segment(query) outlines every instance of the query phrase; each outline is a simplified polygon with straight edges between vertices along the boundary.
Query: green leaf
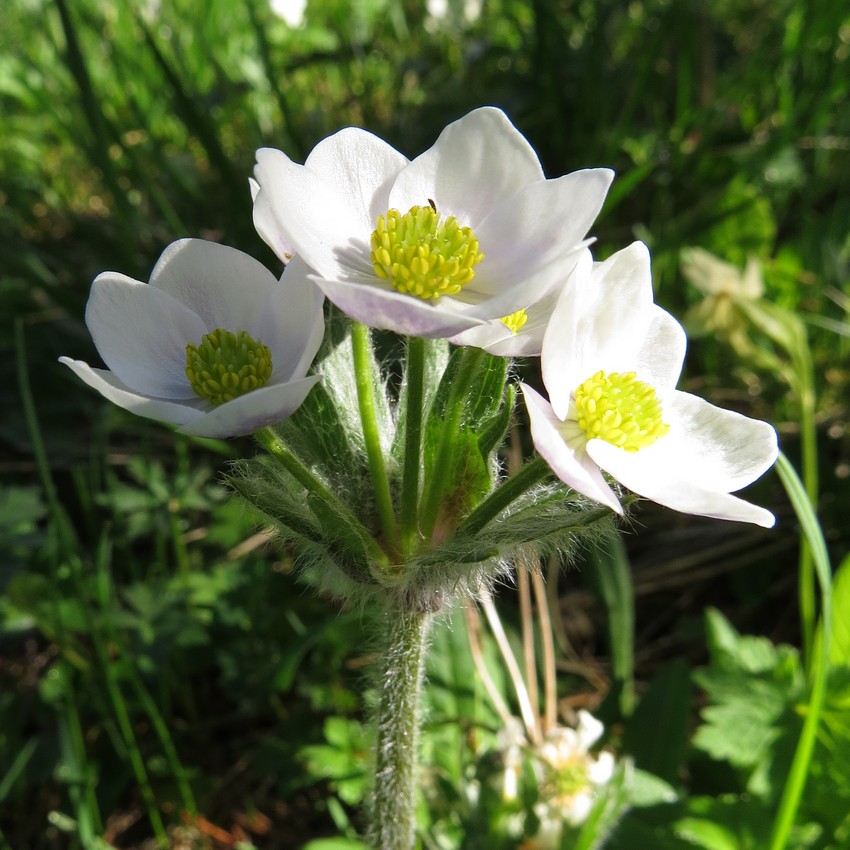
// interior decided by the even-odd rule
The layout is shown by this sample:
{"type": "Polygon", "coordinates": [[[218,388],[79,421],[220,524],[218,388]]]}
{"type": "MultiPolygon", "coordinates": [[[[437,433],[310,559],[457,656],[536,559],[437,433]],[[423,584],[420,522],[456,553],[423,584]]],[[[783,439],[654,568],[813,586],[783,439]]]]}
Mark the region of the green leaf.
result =
{"type": "Polygon", "coordinates": [[[829,658],[831,665],[850,667],[850,554],[844,558],[833,579],[832,596],[832,609],[831,628],[829,644],[829,658]]]}
{"type": "Polygon", "coordinates": [[[751,796],[729,795],[718,797],[694,797],[687,801],[687,814],[672,825],[675,834],[707,850],[761,850],[768,846],[773,820],[773,811],[768,805],[751,796]]]}
{"type": "Polygon", "coordinates": [[[341,837],[335,838],[325,838],[313,840],[302,846],[301,850],[368,850],[368,846],[358,840],[341,837]]]}
{"type": "Polygon", "coordinates": [[[591,568],[582,573],[606,606],[609,641],[614,679],[620,689],[620,709],[624,716],[628,716],[634,708],[634,624],[635,620],[634,595],[630,566],[627,553],[618,530],[614,529],[590,549],[591,568]]]}
{"type": "Polygon", "coordinates": [[[623,741],[624,750],[632,755],[637,766],[671,783],[676,783],[686,752],[690,723],[691,701],[690,669],[684,661],[676,660],[663,666],[651,683],[627,725],[623,741]]]}

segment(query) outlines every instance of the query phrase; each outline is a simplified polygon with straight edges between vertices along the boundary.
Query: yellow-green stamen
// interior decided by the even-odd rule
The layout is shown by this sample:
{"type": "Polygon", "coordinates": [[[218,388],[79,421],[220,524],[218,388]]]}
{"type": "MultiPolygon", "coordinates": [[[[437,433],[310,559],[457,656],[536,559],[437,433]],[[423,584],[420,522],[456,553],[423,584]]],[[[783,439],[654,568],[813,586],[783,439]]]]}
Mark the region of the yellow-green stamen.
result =
{"type": "Polygon", "coordinates": [[[217,406],[265,385],[272,372],[272,362],[270,349],[244,331],[232,332],[219,328],[205,335],[197,346],[190,343],[186,347],[186,374],[195,393],[217,406]]]}
{"type": "Polygon", "coordinates": [[[578,424],[589,438],[598,438],[631,452],[635,452],[652,444],[669,432],[669,425],[662,420],[661,404],[653,387],[637,379],[634,372],[622,373],[607,373],[601,370],[580,384],[574,394],[578,424]]]}
{"type": "Polygon", "coordinates": [[[378,217],[376,227],[371,236],[371,258],[376,276],[388,280],[397,291],[424,299],[436,299],[444,295],[455,295],[475,277],[474,267],[485,257],[478,250],[478,242],[471,228],[461,226],[453,215],[443,219],[431,205],[423,207],[415,206],[403,215],[395,208],[378,217]]]}
{"type": "Polygon", "coordinates": [[[513,313],[502,317],[500,321],[515,335],[527,323],[528,317],[525,309],[521,309],[513,313]]]}

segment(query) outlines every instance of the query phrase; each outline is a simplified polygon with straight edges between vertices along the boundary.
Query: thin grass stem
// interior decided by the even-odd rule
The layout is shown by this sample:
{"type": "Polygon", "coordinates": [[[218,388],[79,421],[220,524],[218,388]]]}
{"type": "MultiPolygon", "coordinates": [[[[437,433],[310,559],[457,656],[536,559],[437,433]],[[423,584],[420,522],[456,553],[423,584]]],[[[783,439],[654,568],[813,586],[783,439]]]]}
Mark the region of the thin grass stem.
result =
{"type": "Polygon", "coordinates": [[[472,658],[478,674],[493,705],[499,715],[505,727],[509,726],[512,720],[512,716],[509,708],[491,676],[485,660],[481,638],[482,631],[480,619],[474,602],[468,600],[464,606],[465,617],[467,626],[467,634],[472,658]]]}
{"type": "Polygon", "coordinates": [[[821,625],[818,638],[813,646],[812,663],[808,671],[810,688],[803,726],[773,826],[769,850],[784,850],[787,846],[809,773],[825,699],[829,662],[829,639],[831,631],[831,590],[832,586],[831,569],[825,540],[803,483],[786,457],[780,452],[776,467],[780,478],[800,522],[802,531],[811,548],[815,573],[820,587],[821,605],[821,625]]]}
{"type": "Polygon", "coordinates": [[[540,743],[541,739],[540,730],[536,711],[532,704],[518,663],[511,647],[500,618],[492,599],[489,595],[485,595],[481,604],[491,630],[501,653],[507,671],[515,690],[520,711],[530,743],[535,744],[540,743]]]}

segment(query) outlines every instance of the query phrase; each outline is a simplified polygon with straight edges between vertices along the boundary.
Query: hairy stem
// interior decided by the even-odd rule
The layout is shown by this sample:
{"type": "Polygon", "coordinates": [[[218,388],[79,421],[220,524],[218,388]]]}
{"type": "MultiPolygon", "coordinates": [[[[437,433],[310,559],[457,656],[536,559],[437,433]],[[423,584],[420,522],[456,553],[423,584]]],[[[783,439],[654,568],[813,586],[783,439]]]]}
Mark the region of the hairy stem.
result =
{"type": "Polygon", "coordinates": [[[398,531],[384,455],[382,450],[377,416],[375,406],[375,386],[378,379],[373,373],[371,338],[369,328],[359,323],[353,322],[351,340],[357,392],[364,441],[379,515],[386,540],[391,549],[397,545],[398,531]]]}
{"type": "Polygon", "coordinates": [[[370,839],[373,850],[412,850],[415,842],[419,712],[419,705],[428,635],[432,614],[391,611],[388,615],[388,631],[380,681],[380,698],[376,750],[375,785],[373,789],[370,839]]]}

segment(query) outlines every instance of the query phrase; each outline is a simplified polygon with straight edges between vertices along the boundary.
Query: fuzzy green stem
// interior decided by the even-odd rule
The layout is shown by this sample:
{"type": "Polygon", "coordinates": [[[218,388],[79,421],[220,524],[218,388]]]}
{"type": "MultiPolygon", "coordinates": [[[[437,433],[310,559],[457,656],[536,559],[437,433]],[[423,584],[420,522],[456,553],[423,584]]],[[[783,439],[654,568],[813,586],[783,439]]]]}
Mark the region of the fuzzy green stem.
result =
{"type": "Polygon", "coordinates": [[[398,531],[382,447],[376,414],[374,389],[376,378],[373,372],[371,340],[369,328],[355,321],[352,325],[351,341],[359,409],[367,457],[379,516],[387,543],[391,549],[395,549],[398,538],[398,531]]]}
{"type": "Polygon", "coordinates": [[[271,428],[264,428],[255,432],[254,436],[271,456],[276,458],[297,481],[313,496],[322,500],[341,521],[347,523],[350,530],[362,540],[370,556],[376,563],[385,568],[389,567],[389,560],[386,554],[368,531],[342,502],[322,483],[302,461],[293,454],[271,428]]]}
{"type": "Polygon", "coordinates": [[[485,355],[483,350],[471,346],[464,349],[457,372],[454,377],[445,410],[443,425],[437,450],[423,499],[420,514],[421,531],[427,538],[431,535],[437,520],[442,500],[454,475],[455,451],[457,443],[456,436],[459,432],[471,383],[485,355]]]}
{"type": "Polygon", "coordinates": [[[401,499],[401,523],[403,551],[409,555],[414,550],[418,529],[418,506],[421,454],[424,387],[425,352],[425,341],[417,337],[409,337],[407,341],[405,430],[405,447],[401,499]]]}
{"type": "Polygon", "coordinates": [[[428,636],[432,614],[392,611],[388,615],[388,633],[380,680],[380,699],[377,730],[375,781],[372,799],[370,840],[374,850],[412,850],[415,844],[419,706],[428,636]]]}
{"type": "Polygon", "coordinates": [[[523,466],[520,470],[505,481],[476,507],[460,525],[457,530],[458,534],[476,534],[514,501],[548,476],[551,471],[545,460],[539,456],[523,466]]]}

